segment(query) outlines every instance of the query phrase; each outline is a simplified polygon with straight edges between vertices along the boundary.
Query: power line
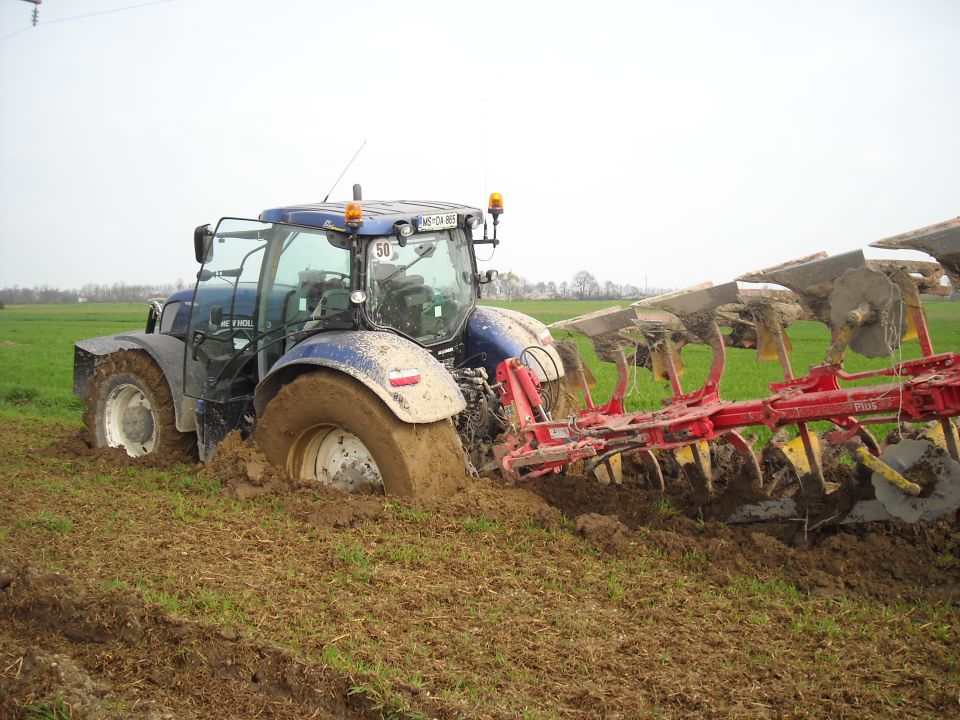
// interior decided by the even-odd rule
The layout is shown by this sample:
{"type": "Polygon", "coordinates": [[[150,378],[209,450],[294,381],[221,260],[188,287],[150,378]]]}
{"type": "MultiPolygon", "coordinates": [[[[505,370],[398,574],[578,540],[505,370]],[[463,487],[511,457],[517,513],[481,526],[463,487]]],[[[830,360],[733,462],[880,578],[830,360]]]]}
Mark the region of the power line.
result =
{"type": "MultiPolygon", "coordinates": [[[[135,9],[173,2],[173,0],[152,0],[154,1],[139,4],[110,9],[79,15],[45,21],[42,25],[48,25],[62,22],[75,20],[100,15],[135,9]]],[[[6,36],[0,38],[0,43],[26,30],[32,29],[30,25],[14,32],[6,36]]]]}
{"type": "Polygon", "coordinates": [[[32,28],[32,26],[26,26],[14,32],[0,38],[0,43],[16,35],[32,28]]]}
{"type": "Polygon", "coordinates": [[[43,24],[47,25],[99,15],[113,13],[117,12],[173,2],[173,0],[155,0],[151,2],[99,11],[81,15],[47,21],[43,24]]]}

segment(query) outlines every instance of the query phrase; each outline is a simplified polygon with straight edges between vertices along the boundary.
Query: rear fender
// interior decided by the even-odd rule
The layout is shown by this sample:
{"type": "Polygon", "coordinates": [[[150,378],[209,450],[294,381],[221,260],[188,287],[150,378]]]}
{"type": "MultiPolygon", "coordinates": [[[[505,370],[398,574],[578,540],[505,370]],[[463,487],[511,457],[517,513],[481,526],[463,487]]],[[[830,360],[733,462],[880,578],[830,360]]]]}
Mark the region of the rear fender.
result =
{"type": "Polygon", "coordinates": [[[89,391],[91,377],[96,367],[112,353],[122,350],[142,350],[148,352],[160,368],[168,384],[174,402],[177,431],[188,432],[196,430],[195,399],[184,396],[182,376],[184,357],[184,342],[177,337],[163,334],[149,334],[142,332],[93,338],[76,342],[74,352],[74,374],[73,393],[83,399],[89,391]]]}
{"type": "Polygon", "coordinates": [[[337,370],[357,379],[379,397],[401,421],[408,423],[429,423],[452,417],[466,408],[466,404],[459,387],[447,369],[425,349],[393,333],[370,331],[330,331],[309,337],[287,352],[271,369],[257,387],[254,397],[254,404],[258,417],[262,415],[270,399],[286,384],[302,373],[321,367],[337,370]],[[396,387],[390,385],[389,376],[390,371],[414,369],[419,371],[420,381],[415,384],[396,387]]]}
{"type": "Polygon", "coordinates": [[[490,378],[494,378],[497,365],[509,357],[520,357],[523,363],[535,371],[540,381],[555,380],[564,376],[564,369],[559,355],[552,345],[552,338],[545,346],[542,339],[549,336],[549,331],[544,324],[527,315],[508,309],[478,305],[467,323],[467,355],[472,356],[481,353],[485,355],[483,365],[490,378]],[[530,347],[538,349],[523,352],[530,347]]]}

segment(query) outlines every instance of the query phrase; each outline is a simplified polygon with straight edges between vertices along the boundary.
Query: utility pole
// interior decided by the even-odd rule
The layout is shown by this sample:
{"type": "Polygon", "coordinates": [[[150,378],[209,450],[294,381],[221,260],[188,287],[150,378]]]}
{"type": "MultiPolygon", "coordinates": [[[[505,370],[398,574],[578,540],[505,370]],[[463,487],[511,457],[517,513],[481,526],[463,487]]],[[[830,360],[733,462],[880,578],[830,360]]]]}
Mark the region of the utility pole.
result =
{"type": "Polygon", "coordinates": [[[24,1],[32,3],[34,6],[32,13],[32,24],[34,27],[37,26],[39,19],[39,6],[43,0],[24,0],[24,1]]]}

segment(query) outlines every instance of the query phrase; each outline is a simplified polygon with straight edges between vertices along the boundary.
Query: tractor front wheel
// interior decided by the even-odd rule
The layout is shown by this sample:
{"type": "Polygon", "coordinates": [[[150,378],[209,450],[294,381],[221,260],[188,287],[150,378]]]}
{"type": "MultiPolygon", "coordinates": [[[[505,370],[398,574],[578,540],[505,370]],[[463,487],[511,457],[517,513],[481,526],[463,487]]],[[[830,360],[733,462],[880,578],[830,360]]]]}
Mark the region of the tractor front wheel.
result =
{"type": "Polygon", "coordinates": [[[336,371],[319,370],[300,375],[283,387],[269,402],[257,425],[255,437],[267,458],[284,469],[291,480],[313,481],[355,493],[434,497],[452,494],[465,478],[465,462],[461,444],[450,419],[424,424],[408,424],[398,419],[385,403],[357,380],[336,371]]]}
{"type": "Polygon", "coordinates": [[[195,458],[195,434],[179,432],[176,427],[175,409],[168,383],[162,371],[150,356],[143,352],[123,350],[110,355],[94,370],[86,400],[87,409],[83,420],[93,447],[121,447],[130,457],[153,456],[176,462],[192,462],[195,458]]]}

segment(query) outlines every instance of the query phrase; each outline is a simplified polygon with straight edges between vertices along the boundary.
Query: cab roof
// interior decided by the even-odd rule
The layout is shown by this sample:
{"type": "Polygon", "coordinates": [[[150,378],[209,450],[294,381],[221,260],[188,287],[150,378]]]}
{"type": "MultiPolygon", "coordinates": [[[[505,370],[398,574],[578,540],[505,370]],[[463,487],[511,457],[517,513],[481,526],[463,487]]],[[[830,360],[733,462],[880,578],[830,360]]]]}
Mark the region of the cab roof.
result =
{"type": "MultiPolygon", "coordinates": [[[[418,216],[457,212],[461,225],[466,214],[482,218],[482,211],[476,208],[455,203],[428,201],[395,200],[391,201],[362,201],[363,223],[358,230],[358,235],[385,235],[394,233],[394,224],[399,221],[405,221],[416,227],[418,216]]],[[[262,222],[280,222],[350,232],[344,221],[346,202],[326,202],[328,203],[303,204],[265,210],[259,215],[262,222]]]]}

